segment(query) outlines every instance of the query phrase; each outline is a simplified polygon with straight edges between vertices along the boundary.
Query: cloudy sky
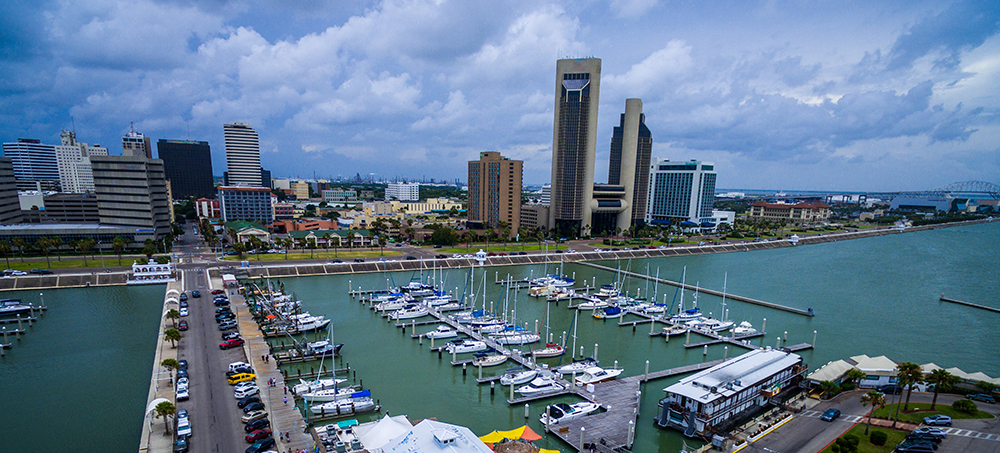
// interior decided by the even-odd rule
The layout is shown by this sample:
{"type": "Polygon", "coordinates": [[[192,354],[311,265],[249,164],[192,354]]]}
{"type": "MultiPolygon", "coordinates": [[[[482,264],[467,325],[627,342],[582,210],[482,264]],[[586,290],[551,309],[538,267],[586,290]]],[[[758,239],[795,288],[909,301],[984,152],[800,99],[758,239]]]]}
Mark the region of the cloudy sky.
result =
{"type": "Polygon", "coordinates": [[[1000,1],[735,1],[700,2],[655,0],[499,1],[147,0],[42,0],[0,2],[0,141],[29,137],[57,144],[59,131],[75,126],[79,140],[107,145],[113,154],[121,152],[120,138],[132,122],[149,137],[208,140],[213,148],[215,174],[224,172],[223,123],[248,121],[261,135],[262,163],[276,176],[321,177],[374,173],[385,177],[466,179],[466,162],[487,149],[524,161],[526,183],[548,183],[551,157],[555,62],[558,58],[591,56],[603,59],[596,178],[606,179],[610,137],[627,98],[642,98],[656,158],[714,160],[719,172],[719,187],[820,190],[918,190],[966,180],[1000,181],[1000,1]]]}

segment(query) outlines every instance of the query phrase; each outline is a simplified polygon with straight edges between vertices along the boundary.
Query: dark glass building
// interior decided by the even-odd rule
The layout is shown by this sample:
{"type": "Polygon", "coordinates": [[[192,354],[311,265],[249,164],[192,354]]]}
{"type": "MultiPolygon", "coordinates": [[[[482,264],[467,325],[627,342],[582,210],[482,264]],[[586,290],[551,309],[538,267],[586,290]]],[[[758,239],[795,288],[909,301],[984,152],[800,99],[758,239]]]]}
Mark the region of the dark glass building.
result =
{"type": "Polygon", "coordinates": [[[190,197],[201,198],[213,198],[216,193],[213,181],[212,170],[211,151],[208,141],[193,141],[160,139],[157,143],[157,151],[159,159],[163,160],[166,177],[170,181],[174,199],[182,199],[190,197]]]}

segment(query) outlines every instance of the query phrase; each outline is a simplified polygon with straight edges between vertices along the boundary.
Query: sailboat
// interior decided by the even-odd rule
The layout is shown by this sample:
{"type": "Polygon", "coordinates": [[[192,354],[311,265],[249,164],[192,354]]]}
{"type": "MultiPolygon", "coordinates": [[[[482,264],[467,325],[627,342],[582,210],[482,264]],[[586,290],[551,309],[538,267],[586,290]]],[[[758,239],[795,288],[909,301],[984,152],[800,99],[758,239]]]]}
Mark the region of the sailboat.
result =
{"type": "Polygon", "coordinates": [[[682,275],[681,294],[678,314],[673,315],[669,318],[673,321],[681,323],[699,319],[702,317],[700,310],[697,306],[697,288],[696,290],[693,303],[693,308],[684,311],[684,289],[686,286],[686,267],[685,267],[682,275]]]}

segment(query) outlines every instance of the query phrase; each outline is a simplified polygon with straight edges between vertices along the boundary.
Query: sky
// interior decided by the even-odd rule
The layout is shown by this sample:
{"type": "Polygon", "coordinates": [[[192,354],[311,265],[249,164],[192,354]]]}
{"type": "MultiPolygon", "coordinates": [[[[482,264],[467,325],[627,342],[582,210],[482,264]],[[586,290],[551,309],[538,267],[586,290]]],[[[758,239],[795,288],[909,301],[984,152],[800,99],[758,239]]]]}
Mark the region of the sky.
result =
{"type": "Polygon", "coordinates": [[[131,126],[152,138],[207,140],[212,147],[214,174],[225,171],[223,123],[248,122],[260,135],[262,165],[276,177],[323,178],[373,174],[381,178],[467,179],[467,162],[488,149],[524,162],[525,184],[547,183],[550,177],[556,59],[588,57],[602,58],[595,180],[606,181],[611,135],[628,98],[640,98],[653,139],[653,158],[714,161],[720,188],[868,191],[926,190],[969,179],[1000,183],[1000,1],[680,1],[646,0],[506,1],[138,0],[43,0],[0,2],[0,142],[31,137],[58,144],[60,130],[75,128],[79,142],[99,143],[121,154],[121,137],[131,126]]]}

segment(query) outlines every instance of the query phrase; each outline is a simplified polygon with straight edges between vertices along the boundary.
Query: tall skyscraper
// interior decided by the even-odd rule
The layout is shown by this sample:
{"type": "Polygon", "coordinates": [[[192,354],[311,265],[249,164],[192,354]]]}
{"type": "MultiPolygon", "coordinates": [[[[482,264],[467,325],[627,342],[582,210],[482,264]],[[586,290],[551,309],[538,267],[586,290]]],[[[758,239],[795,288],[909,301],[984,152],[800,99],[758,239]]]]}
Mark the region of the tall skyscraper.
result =
{"type": "Polygon", "coordinates": [[[60,186],[57,160],[54,145],[41,144],[39,139],[21,139],[16,142],[2,144],[4,157],[11,158],[18,189],[23,190],[36,190],[39,186],[45,190],[54,190],[58,191],[60,186]]]}
{"type": "Polygon", "coordinates": [[[621,115],[620,124],[613,129],[609,168],[609,185],[620,185],[624,187],[626,204],[623,211],[618,214],[617,227],[623,230],[633,226],[640,226],[644,221],[646,210],[652,142],[651,133],[644,123],[641,99],[627,99],[625,113],[621,115]]]}
{"type": "Polygon", "coordinates": [[[203,197],[214,197],[215,191],[212,169],[211,151],[209,143],[205,141],[175,140],[161,139],[156,142],[159,159],[163,161],[166,179],[170,181],[174,198],[203,197]]]}
{"type": "Polygon", "coordinates": [[[22,217],[14,172],[13,162],[11,158],[3,156],[0,160],[0,224],[16,224],[22,222],[22,217]]]}
{"type": "Polygon", "coordinates": [[[655,224],[681,224],[685,222],[695,223],[684,226],[695,226],[704,222],[712,222],[716,175],[713,163],[696,161],[680,162],[673,162],[666,159],[658,159],[649,166],[650,184],[648,200],[649,204],[645,222],[655,224]]]}
{"type": "Polygon", "coordinates": [[[557,61],[552,158],[550,225],[563,235],[588,234],[592,218],[591,201],[593,197],[594,169],[598,113],[601,60],[594,58],[582,59],[565,59],[557,61]]]}
{"type": "Polygon", "coordinates": [[[127,226],[135,229],[137,233],[155,234],[157,240],[170,233],[169,202],[162,160],[133,156],[92,156],[91,161],[98,202],[100,224],[127,226]]]}
{"type": "Polygon", "coordinates": [[[521,191],[523,172],[523,161],[506,159],[498,152],[481,152],[479,161],[470,161],[468,165],[468,223],[471,228],[497,227],[502,220],[509,228],[512,235],[516,234],[520,225],[521,191]]]}
{"type": "Polygon", "coordinates": [[[257,132],[246,123],[236,122],[224,125],[224,133],[228,176],[227,185],[243,185],[253,187],[263,187],[260,158],[259,142],[257,132]]]}
{"type": "Polygon", "coordinates": [[[122,138],[123,154],[125,156],[145,157],[146,158],[153,159],[150,138],[145,136],[141,133],[134,130],[134,127],[130,127],[130,131],[122,138]]]}

